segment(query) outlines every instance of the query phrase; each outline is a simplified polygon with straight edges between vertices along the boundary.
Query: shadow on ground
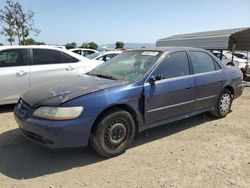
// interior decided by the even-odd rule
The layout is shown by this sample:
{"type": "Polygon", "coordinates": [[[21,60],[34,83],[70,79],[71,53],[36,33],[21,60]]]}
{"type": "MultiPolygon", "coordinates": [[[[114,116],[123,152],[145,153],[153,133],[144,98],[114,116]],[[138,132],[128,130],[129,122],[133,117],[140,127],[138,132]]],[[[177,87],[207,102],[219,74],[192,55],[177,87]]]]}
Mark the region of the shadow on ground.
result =
{"type": "Polygon", "coordinates": [[[2,113],[13,112],[15,105],[16,104],[12,104],[8,105],[4,105],[0,106],[0,115],[2,113]]]}
{"type": "MultiPolygon", "coordinates": [[[[96,163],[107,159],[105,159],[99,156],[89,148],[82,149],[80,148],[76,149],[64,150],[57,151],[51,150],[28,141],[23,137],[19,129],[16,129],[0,134],[0,173],[1,173],[11,178],[18,179],[29,179],[37,177],[67,170],[73,168],[78,167],[82,167],[96,163]]],[[[135,147],[170,135],[202,124],[205,122],[214,120],[214,118],[206,114],[202,114],[197,116],[176,122],[171,124],[165,125],[145,131],[136,135],[133,145],[130,147],[135,147]]]]}

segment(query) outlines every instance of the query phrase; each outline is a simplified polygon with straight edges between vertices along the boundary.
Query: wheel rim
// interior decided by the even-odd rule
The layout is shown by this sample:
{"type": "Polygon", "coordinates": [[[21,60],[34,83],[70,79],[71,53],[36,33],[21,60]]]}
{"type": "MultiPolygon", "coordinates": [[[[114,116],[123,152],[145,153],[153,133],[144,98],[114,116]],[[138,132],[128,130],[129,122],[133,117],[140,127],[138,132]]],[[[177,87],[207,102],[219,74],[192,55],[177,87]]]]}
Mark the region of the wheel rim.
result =
{"type": "Polygon", "coordinates": [[[110,126],[109,125],[105,132],[105,142],[108,146],[112,148],[116,148],[120,146],[126,138],[127,134],[126,122],[122,120],[115,120],[115,122],[114,120],[110,126]]]}
{"type": "Polygon", "coordinates": [[[220,109],[220,113],[223,115],[225,115],[229,112],[231,103],[231,98],[229,94],[227,93],[226,93],[222,95],[221,98],[219,107],[220,109]]]}

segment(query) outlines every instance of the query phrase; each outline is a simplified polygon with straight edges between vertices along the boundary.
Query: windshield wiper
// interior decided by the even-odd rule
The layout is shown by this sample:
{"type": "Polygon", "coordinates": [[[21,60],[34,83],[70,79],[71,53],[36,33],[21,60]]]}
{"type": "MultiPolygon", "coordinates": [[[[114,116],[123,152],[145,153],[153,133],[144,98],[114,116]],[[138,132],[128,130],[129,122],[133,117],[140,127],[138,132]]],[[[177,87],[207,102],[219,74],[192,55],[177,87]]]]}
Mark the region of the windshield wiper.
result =
{"type": "Polygon", "coordinates": [[[100,74],[93,74],[89,73],[89,75],[92,75],[103,78],[115,80],[119,80],[118,79],[113,77],[114,76],[100,74]]]}

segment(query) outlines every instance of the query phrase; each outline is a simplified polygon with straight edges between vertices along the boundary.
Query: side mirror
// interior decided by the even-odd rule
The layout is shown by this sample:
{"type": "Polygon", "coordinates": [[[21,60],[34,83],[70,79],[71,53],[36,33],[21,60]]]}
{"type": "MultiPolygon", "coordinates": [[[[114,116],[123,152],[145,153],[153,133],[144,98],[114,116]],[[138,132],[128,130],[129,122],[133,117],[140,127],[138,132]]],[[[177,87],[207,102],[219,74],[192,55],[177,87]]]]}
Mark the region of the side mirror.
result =
{"type": "Polygon", "coordinates": [[[163,79],[163,76],[161,75],[157,75],[159,76],[154,77],[156,76],[151,76],[149,79],[149,83],[150,85],[154,85],[155,83],[155,81],[163,79]]]}
{"type": "Polygon", "coordinates": [[[156,80],[155,76],[151,76],[149,79],[149,83],[150,85],[154,85],[156,80]]]}

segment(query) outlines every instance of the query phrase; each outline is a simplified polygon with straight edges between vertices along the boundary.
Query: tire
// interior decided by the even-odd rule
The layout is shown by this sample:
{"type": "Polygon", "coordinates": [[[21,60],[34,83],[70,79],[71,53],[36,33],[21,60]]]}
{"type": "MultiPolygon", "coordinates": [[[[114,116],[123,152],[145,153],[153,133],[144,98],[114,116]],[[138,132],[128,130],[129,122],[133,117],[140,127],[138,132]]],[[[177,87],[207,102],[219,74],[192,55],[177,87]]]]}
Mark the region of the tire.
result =
{"type": "Polygon", "coordinates": [[[232,103],[232,99],[233,100],[231,92],[227,89],[224,89],[221,94],[218,100],[217,101],[213,111],[209,112],[214,116],[220,118],[226,117],[227,115],[230,111],[232,103]]]}
{"type": "Polygon", "coordinates": [[[226,64],[228,65],[226,66],[236,66],[231,62],[230,62],[226,64]]]}
{"type": "Polygon", "coordinates": [[[90,137],[90,143],[92,148],[100,155],[108,158],[109,157],[113,157],[121,154],[125,152],[127,148],[132,142],[134,137],[135,131],[135,123],[133,118],[130,113],[121,109],[112,109],[114,110],[109,111],[103,115],[101,119],[98,121],[93,130],[90,137]]]}

